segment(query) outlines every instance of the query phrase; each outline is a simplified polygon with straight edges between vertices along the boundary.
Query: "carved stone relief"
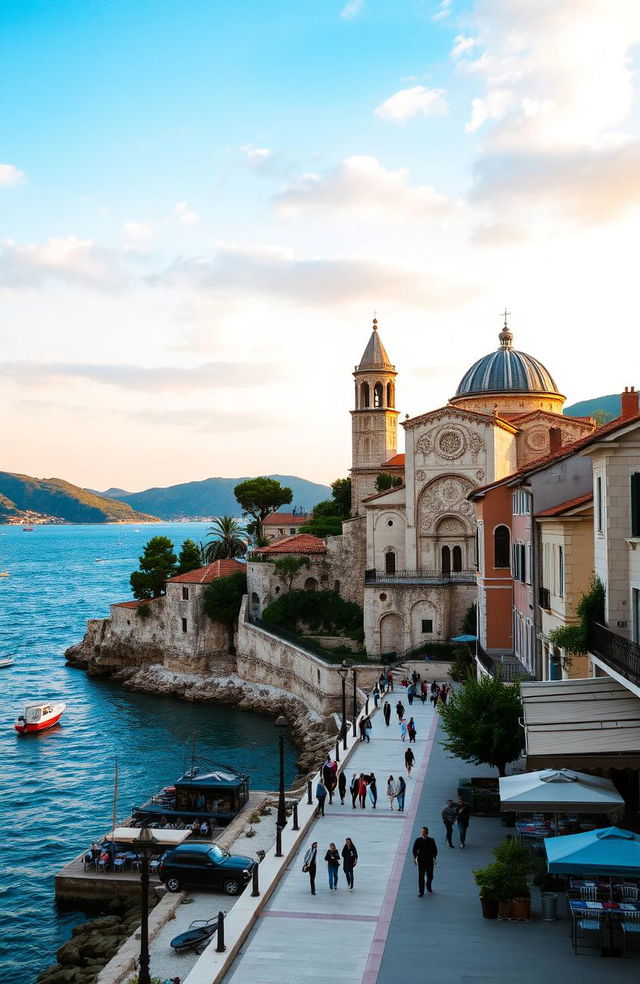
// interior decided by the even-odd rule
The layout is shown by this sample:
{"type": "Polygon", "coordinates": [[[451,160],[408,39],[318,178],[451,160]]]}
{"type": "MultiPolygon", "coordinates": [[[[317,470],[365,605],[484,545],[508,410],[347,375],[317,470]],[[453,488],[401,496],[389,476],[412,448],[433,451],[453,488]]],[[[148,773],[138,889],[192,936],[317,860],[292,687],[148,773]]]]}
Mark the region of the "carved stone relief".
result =
{"type": "MultiPolygon", "coordinates": [[[[433,534],[435,524],[439,516],[454,513],[466,518],[476,513],[474,505],[466,499],[467,493],[474,487],[470,479],[459,477],[444,477],[437,480],[425,489],[419,500],[419,528],[421,534],[433,534]]],[[[465,522],[465,526],[470,525],[465,522]]]]}
{"type": "Polygon", "coordinates": [[[439,427],[433,427],[419,438],[416,444],[416,451],[424,455],[428,455],[434,452],[446,460],[455,460],[460,458],[469,448],[474,455],[480,453],[485,447],[484,441],[480,435],[475,432],[471,432],[466,428],[452,424],[445,424],[439,427]]]}
{"type": "Polygon", "coordinates": [[[528,448],[534,451],[543,451],[547,448],[548,442],[548,432],[539,426],[528,431],[525,436],[525,441],[528,448]]]}
{"type": "Polygon", "coordinates": [[[424,481],[426,477],[426,473],[424,470],[420,469],[416,471],[416,479],[419,481],[424,481]]]}

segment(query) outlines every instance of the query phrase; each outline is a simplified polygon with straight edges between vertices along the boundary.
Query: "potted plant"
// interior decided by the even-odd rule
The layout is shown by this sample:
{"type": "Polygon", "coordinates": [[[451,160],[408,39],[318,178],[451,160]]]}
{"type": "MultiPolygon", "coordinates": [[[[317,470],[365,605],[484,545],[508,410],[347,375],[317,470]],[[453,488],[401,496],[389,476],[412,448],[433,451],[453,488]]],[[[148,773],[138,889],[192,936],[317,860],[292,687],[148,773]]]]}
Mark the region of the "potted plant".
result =
{"type": "Polygon", "coordinates": [[[530,914],[530,901],[526,881],[530,863],[529,851],[515,840],[508,838],[493,850],[495,861],[486,867],[475,871],[474,876],[476,883],[480,888],[480,898],[484,918],[508,918],[528,919],[530,914]]]}
{"type": "Polygon", "coordinates": [[[474,871],[475,880],[480,889],[480,898],[483,918],[494,919],[498,918],[500,900],[504,897],[504,885],[508,877],[508,869],[504,863],[496,861],[481,869],[474,871]]]}

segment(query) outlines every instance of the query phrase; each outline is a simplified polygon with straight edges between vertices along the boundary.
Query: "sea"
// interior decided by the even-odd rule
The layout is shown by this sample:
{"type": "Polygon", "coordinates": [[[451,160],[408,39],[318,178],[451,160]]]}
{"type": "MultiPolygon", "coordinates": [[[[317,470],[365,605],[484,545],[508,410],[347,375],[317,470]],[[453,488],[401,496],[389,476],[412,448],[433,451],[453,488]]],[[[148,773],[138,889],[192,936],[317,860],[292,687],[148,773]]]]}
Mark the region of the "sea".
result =
{"type": "MultiPolygon", "coordinates": [[[[190,702],[129,691],[114,683],[89,677],[82,671],[65,666],[63,651],[83,638],[87,619],[108,616],[110,603],[130,599],[129,574],[136,569],[145,543],[153,536],[168,535],[178,550],[186,538],[206,542],[207,523],[37,526],[28,533],[20,526],[0,526],[0,571],[10,575],[0,579],[0,657],[13,656],[15,665],[0,670],[0,980],[5,984],[31,984],[45,967],[55,962],[56,949],[70,937],[73,926],[88,917],[80,911],[58,911],[54,898],[54,873],[112,827],[115,764],[118,760],[118,818],[128,817],[130,808],[182,775],[193,739],[200,755],[249,773],[251,788],[278,788],[277,738],[271,717],[220,705],[190,702]],[[68,707],[58,727],[38,735],[18,736],[12,723],[28,701],[50,699],[66,701],[68,707]]],[[[294,779],[296,751],[288,739],[285,746],[286,782],[294,779]]]]}

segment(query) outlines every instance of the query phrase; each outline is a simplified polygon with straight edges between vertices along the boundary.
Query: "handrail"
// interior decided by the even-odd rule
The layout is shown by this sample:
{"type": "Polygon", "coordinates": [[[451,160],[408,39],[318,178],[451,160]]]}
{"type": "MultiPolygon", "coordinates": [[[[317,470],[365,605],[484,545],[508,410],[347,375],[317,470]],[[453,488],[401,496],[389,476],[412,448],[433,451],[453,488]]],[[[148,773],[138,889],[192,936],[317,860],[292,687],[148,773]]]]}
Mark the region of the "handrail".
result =
{"type": "Polygon", "coordinates": [[[636,685],[640,685],[640,644],[615,633],[605,626],[596,622],[591,622],[588,629],[587,646],[590,652],[601,659],[614,670],[636,685]]]}
{"type": "Polygon", "coordinates": [[[411,570],[398,570],[393,573],[387,573],[373,569],[367,569],[365,573],[365,583],[379,583],[406,582],[439,584],[454,583],[476,583],[476,570],[452,571],[440,571],[423,569],[411,570]]]}

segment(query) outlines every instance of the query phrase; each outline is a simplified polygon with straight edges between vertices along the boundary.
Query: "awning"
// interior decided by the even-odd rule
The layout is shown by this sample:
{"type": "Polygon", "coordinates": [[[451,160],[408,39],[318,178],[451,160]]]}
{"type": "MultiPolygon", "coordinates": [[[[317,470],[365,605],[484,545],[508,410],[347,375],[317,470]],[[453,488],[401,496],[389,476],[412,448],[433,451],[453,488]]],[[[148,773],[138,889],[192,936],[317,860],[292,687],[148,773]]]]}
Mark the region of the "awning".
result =
{"type": "Polygon", "coordinates": [[[625,809],[625,802],[609,779],[577,772],[567,769],[550,769],[500,778],[500,810],[514,812],[537,811],[600,813],[611,813],[625,809]]]}
{"type": "Polygon", "coordinates": [[[588,679],[522,683],[522,688],[527,764],[527,769],[562,768],[616,769],[640,768],[640,699],[610,677],[604,676],[588,679]]]}
{"type": "Polygon", "coordinates": [[[547,856],[549,872],[554,873],[601,875],[611,875],[615,874],[636,877],[640,874],[640,837],[632,832],[615,827],[611,827],[572,835],[545,838],[544,845],[547,856]]]}
{"type": "MultiPolygon", "coordinates": [[[[177,846],[187,839],[191,833],[191,829],[177,830],[158,828],[149,828],[152,839],[159,846],[168,847],[177,846]]],[[[113,832],[112,839],[117,843],[129,843],[134,844],[140,841],[141,828],[125,827],[117,827],[113,832]]]]}

